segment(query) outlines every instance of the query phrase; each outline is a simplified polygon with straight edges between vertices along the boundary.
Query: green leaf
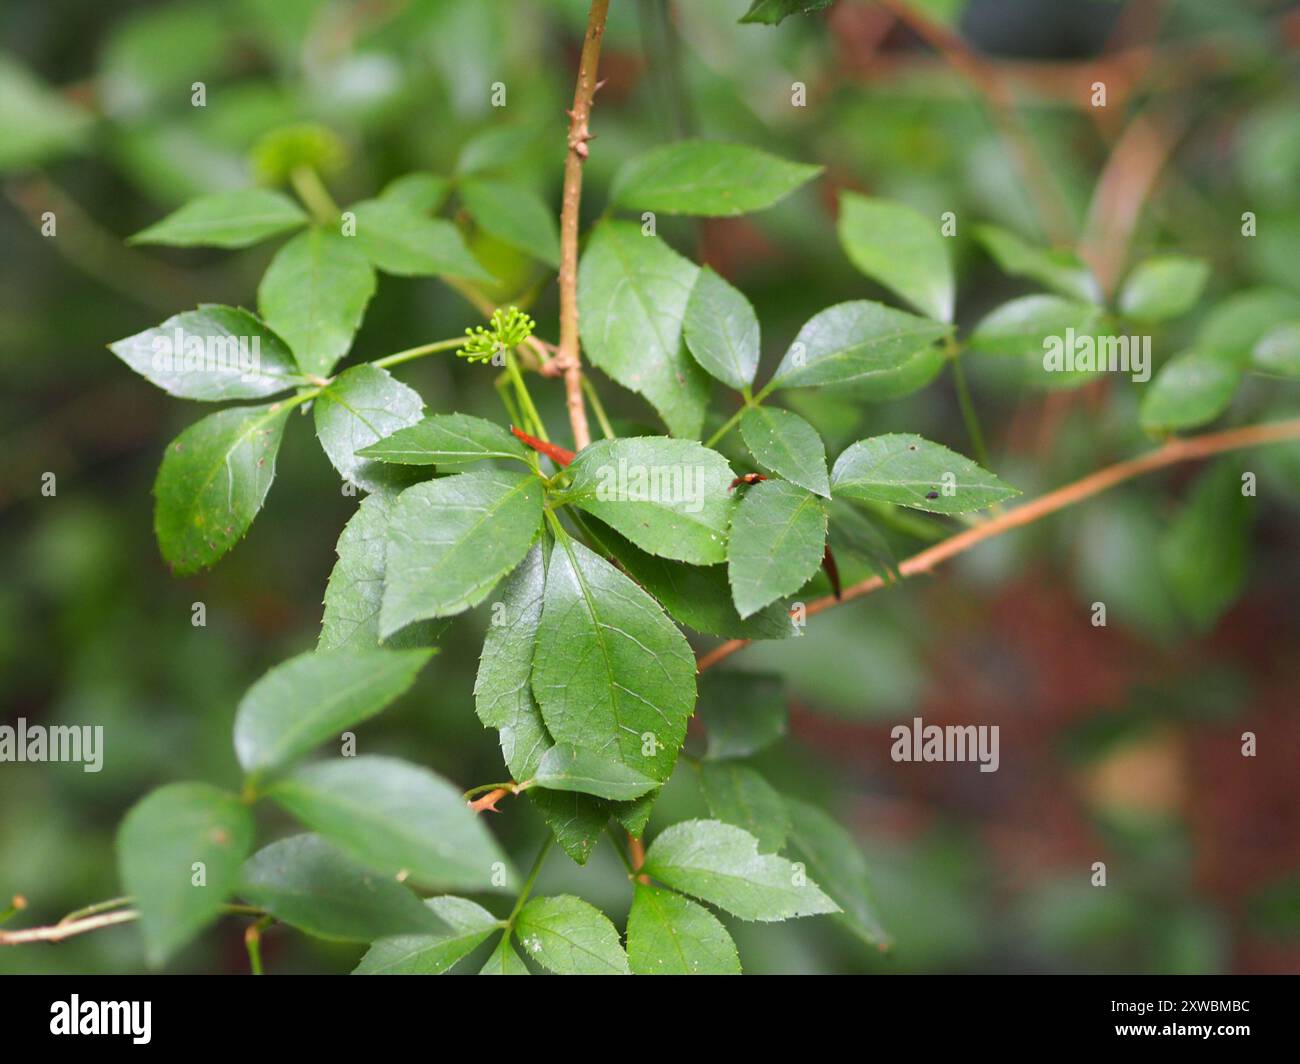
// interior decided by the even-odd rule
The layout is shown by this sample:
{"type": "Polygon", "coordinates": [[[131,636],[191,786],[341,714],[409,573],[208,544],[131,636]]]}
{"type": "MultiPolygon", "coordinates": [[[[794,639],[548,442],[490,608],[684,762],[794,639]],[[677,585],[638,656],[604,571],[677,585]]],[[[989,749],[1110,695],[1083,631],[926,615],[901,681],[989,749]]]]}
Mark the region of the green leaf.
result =
{"type": "Polygon", "coordinates": [[[1064,338],[1068,330],[1073,330],[1076,336],[1094,336],[1101,323],[1101,310],[1094,305],[1067,299],[1059,296],[1039,294],[1019,297],[997,307],[977,323],[968,341],[970,350],[996,355],[1021,356],[1037,360],[1040,365],[1047,348],[1045,341],[1049,338],[1064,338]]]}
{"type": "Polygon", "coordinates": [[[727,530],[735,502],[727,487],[735,476],[725,458],[695,442],[664,437],[633,437],[598,441],[581,450],[568,469],[573,481],[559,499],[589,512],[652,554],[694,564],[713,564],[726,558],[727,530]]]}
{"type": "Polygon", "coordinates": [[[387,636],[415,620],[459,614],[482,601],[503,576],[521,561],[537,534],[543,511],[543,486],[536,476],[496,470],[459,474],[417,485],[399,495],[390,529],[380,624],[381,636],[387,636]]]}
{"type": "Polygon", "coordinates": [[[713,820],[691,820],[669,827],[655,839],[647,852],[643,871],[668,886],[715,905],[745,920],[771,921],[839,911],[839,907],[796,867],[780,856],[758,853],[758,839],[740,828],[713,820]]]}
{"type": "Polygon", "coordinates": [[[1294,321],[1277,326],[1262,336],[1253,349],[1251,363],[1253,368],[1260,371],[1288,377],[1300,377],[1300,321],[1294,321]]]}
{"type": "Polygon", "coordinates": [[[508,931],[500,939],[492,954],[479,973],[483,975],[526,976],[530,974],[524,962],[512,946],[508,931]]]}
{"type": "Polygon", "coordinates": [[[376,714],[409,689],[433,650],[325,650],[302,654],[271,669],[252,686],[240,701],[234,725],[234,744],[238,760],[246,773],[259,775],[284,768],[320,744],[376,714]]]}
{"type": "Polygon", "coordinates": [[[389,463],[420,465],[456,466],[487,459],[518,459],[526,462],[526,452],[520,443],[502,427],[486,419],[459,413],[432,415],[415,424],[391,434],[358,452],[361,457],[389,463]]]}
{"type": "Polygon", "coordinates": [[[353,973],[359,975],[437,975],[446,973],[459,961],[466,957],[491,934],[502,926],[502,922],[481,906],[470,900],[449,895],[426,900],[427,909],[452,928],[449,932],[438,934],[411,934],[384,938],[374,942],[353,973]]]}
{"type": "Polygon", "coordinates": [[[356,204],[351,210],[356,220],[355,239],[361,250],[379,270],[399,276],[425,276],[448,275],[469,280],[492,281],[491,277],[472,255],[455,225],[444,219],[436,219],[395,198],[378,198],[356,204]]]}
{"type": "Polygon", "coordinates": [[[1206,317],[1198,330],[1192,348],[1243,367],[1249,362],[1256,346],[1267,333],[1277,326],[1300,319],[1300,296],[1280,289],[1260,288],[1237,293],[1216,306],[1206,317]]]}
{"type": "MultiPolygon", "coordinates": [[[[948,361],[946,354],[938,348],[930,347],[916,352],[895,369],[879,371],[852,383],[838,386],[833,394],[835,398],[845,400],[857,400],[873,403],[885,402],[905,397],[928,386],[940,373],[948,361]]],[[[796,396],[791,400],[796,406],[804,396],[796,396]]]]}
{"type": "Polygon", "coordinates": [[[624,387],[646,397],[675,436],[699,436],[709,396],[709,379],[687,352],[682,338],[683,322],[698,268],[656,237],[642,235],[639,225],[609,220],[596,225],[588,240],[579,268],[579,305],[582,346],[590,361],[624,387]]]}
{"type": "Polygon", "coordinates": [[[118,866],[125,891],[133,896],[139,910],[149,964],[158,967],[216,917],[232,891],[252,840],[253,826],[250,811],[235,796],[203,783],[175,783],[157,789],[132,807],[122,822],[117,835],[118,866]]]}
{"type": "Polygon", "coordinates": [[[306,223],[308,217],[291,199],[279,192],[267,189],[252,188],[218,192],[198,198],[130,238],[127,243],[143,243],[179,246],[214,246],[226,248],[245,247],[306,223]]]}
{"type": "Polygon", "coordinates": [[[799,589],[817,572],[823,557],[827,532],[827,516],[825,502],[806,490],[786,481],[767,480],[746,488],[733,518],[728,548],[728,577],[737,611],[744,618],[776,600],[799,589]]]}
{"type": "Polygon", "coordinates": [[[370,460],[358,453],[388,435],[420,421],[425,403],[418,392],[393,378],[386,370],[370,365],[360,365],[344,371],[317,396],[314,406],[314,417],[317,436],[325,453],[344,479],[369,492],[404,487],[420,476],[419,472],[370,460]]]}
{"type": "Polygon", "coordinates": [[[518,914],[515,931],[521,946],[530,957],[549,970],[559,975],[630,975],[627,958],[620,943],[618,932],[606,916],[589,903],[568,894],[546,898],[536,898],[528,902],[518,914]]]}
{"type": "Polygon", "coordinates": [[[154,485],[155,507],[154,525],[162,555],[175,575],[187,575],[212,565],[244,536],[262,505],[274,477],[276,456],[291,405],[281,402],[263,406],[233,408],[219,411],[190,426],[168,445],[154,485]]]}
{"type": "Polygon", "coordinates": [[[1195,427],[1216,419],[1230,404],[1243,376],[1241,367],[1224,356],[1198,351],[1189,351],[1176,356],[1164,365],[1143,393],[1139,414],[1140,425],[1145,431],[1158,433],[1195,427]]]}
{"type": "Polygon", "coordinates": [[[354,240],[315,227],[291,239],[275,254],[258,288],[258,306],[263,318],[287,342],[303,372],[320,377],[328,376],[338,362],[350,349],[376,285],[373,268],[354,240]]]}
{"type": "Polygon", "coordinates": [[[77,148],[84,142],[93,122],[91,114],[41,82],[12,57],[0,53],[0,173],[35,166],[77,148]]]}
{"type": "Polygon", "coordinates": [[[974,230],[975,237],[987,250],[1003,271],[1014,276],[1027,277],[1068,298],[1094,303],[1102,301],[1100,287],[1088,268],[1074,252],[1062,249],[1050,250],[1032,246],[1013,233],[992,225],[979,225],[974,230]]]}
{"type": "Polygon", "coordinates": [[[569,744],[560,744],[550,748],[542,757],[534,778],[536,785],[551,790],[578,792],[618,801],[635,799],[660,786],[659,782],[629,768],[620,762],[603,757],[589,750],[569,744]]]}
{"type": "Polygon", "coordinates": [[[588,521],[589,529],[604,552],[612,555],[629,575],[658,601],[673,618],[698,632],[728,638],[763,639],[784,639],[796,636],[798,631],[786,609],[779,604],[768,607],[745,619],[741,618],[734,606],[725,565],[697,567],[664,560],[644,552],[603,524],[594,529],[588,521]]]}
{"type": "Polygon", "coordinates": [[[303,834],[278,841],[255,853],[244,865],[236,893],[245,901],[260,908],[280,921],[321,939],[366,943],[391,935],[440,932],[445,925],[412,892],[391,878],[379,875],[358,864],[317,834],[303,834]]]}
{"type": "Polygon", "coordinates": [[[774,853],[783,847],[790,825],[783,799],[756,770],[733,761],[711,761],[701,765],[700,778],[705,800],[713,817],[746,830],[757,839],[760,853],[774,853]]]}
{"type": "MultiPolygon", "coordinates": [[[[545,557],[541,543],[534,545],[520,565],[501,586],[499,606],[493,609],[492,620],[485,639],[474,688],[476,712],[484,725],[498,730],[503,757],[515,781],[534,779],[544,754],[554,745],[532,693],[531,680],[535,645],[542,612],[545,583],[545,557]]],[[[585,864],[610,816],[609,806],[588,796],[570,792],[531,789],[527,792],[564,850],[576,863],[585,864]]]]}
{"type": "Polygon", "coordinates": [[[872,896],[866,862],[853,838],[821,809],[788,797],[786,803],[790,821],[790,841],[793,848],[843,911],[835,917],[868,944],[886,948],[889,944],[889,937],[880,924],[872,896]]]}
{"type": "Polygon", "coordinates": [[[687,348],[702,368],[713,377],[738,391],[752,386],[760,356],[760,326],[753,307],[744,295],[705,265],[699,270],[686,307],[683,329],[687,348]]]}
{"type": "Polygon", "coordinates": [[[699,714],[707,736],[706,758],[712,760],[747,757],[770,746],[786,734],[789,725],[782,677],[772,674],[719,670],[711,670],[701,675],[699,683],[699,714]]]}
{"type": "Polygon", "coordinates": [[[738,21],[742,23],[758,23],[777,25],[787,17],[797,14],[809,14],[821,11],[830,6],[833,0],[753,0],[749,9],[738,21]]]}
{"type": "Polygon", "coordinates": [[[763,392],[782,388],[856,384],[896,370],[950,332],[951,327],[868,301],[856,301],[838,304],[821,311],[804,325],[763,392]]]}
{"type": "Polygon", "coordinates": [[[485,233],[516,249],[531,255],[557,269],[560,261],[560,241],[555,215],[531,187],[516,181],[494,180],[473,178],[460,181],[458,190],[467,210],[485,233]]]}
{"type": "Polygon", "coordinates": [[[863,273],[905,300],[925,316],[945,322],[952,322],[955,295],[955,287],[950,259],[937,219],[932,221],[911,206],[892,200],[867,198],[850,192],[841,192],[837,230],[840,242],[852,263],[863,273]]]}
{"type": "Polygon", "coordinates": [[[208,304],[170,317],[161,324],[109,345],[109,349],[133,370],[169,394],[182,398],[210,401],[263,398],[306,383],[284,341],[254,316],[243,309],[208,304]]]}
{"type": "Polygon", "coordinates": [[[666,780],[672,771],[695,701],[695,659],[685,638],[647,594],[614,567],[566,535],[558,538],[550,559],[532,677],[533,691],[548,729],[557,742],[572,743],[617,761],[655,780],[666,780]]]}
{"type": "MultiPolygon", "coordinates": [[[[324,598],[324,613],[317,649],[328,650],[344,647],[366,649],[380,646],[379,619],[386,566],[387,537],[397,498],[383,495],[365,497],[340,536],[336,548],[338,559],[330,575],[324,598]]],[[[427,646],[434,637],[434,626],[427,622],[419,622],[401,629],[381,642],[392,648],[427,646]]]]}
{"type": "Polygon", "coordinates": [[[358,861],[384,874],[409,873],[411,881],[433,888],[483,891],[504,889],[493,881],[493,865],[509,867],[494,840],[455,787],[427,769],[390,757],[365,755],[320,762],[297,768],[268,787],[266,794],[358,861]]]}
{"type": "Polygon", "coordinates": [[[448,178],[429,173],[415,172],[398,177],[385,186],[378,198],[397,202],[410,209],[421,212],[435,211],[445,201],[451,187],[451,182],[448,178]]]}
{"type": "Polygon", "coordinates": [[[816,430],[799,415],[778,408],[757,406],[747,410],[741,419],[739,427],[743,440],[757,462],[763,467],[808,490],[824,497],[831,496],[825,447],[816,430]]]}
{"type": "Polygon", "coordinates": [[[1141,321],[1162,321],[1178,317],[1190,311],[1199,300],[1209,276],[1209,263],[1202,259],[1176,255],[1152,257],[1139,264],[1128,277],[1119,293],[1118,306],[1123,315],[1141,321]]]}
{"type": "Polygon", "coordinates": [[[1240,466],[1221,461],[1199,475],[1185,504],[1161,539],[1158,551],[1161,567],[1176,601],[1200,632],[1209,632],[1226,609],[1236,600],[1244,586],[1249,558],[1249,530],[1256,511],[1253,498],[1243,495],[1240,466]]]}
{"type": "Polygon", "coordinates": [[[741,968],[735,945],[725,928],[707,909],[673,892],[647,884],[637,883],[627,923],[627,956],[632,973],[640,975],[740,975],[741,968]]]}
{"type": "Polygon", "coordinates": [[[984,508],[1020,493],[970,460],[940,445],[911,434],[890,434],[857,441],[839,456],[832,471],[832,490],[837,497],[884,502],[937,513],[955,514],[984,508]]]}
{"type": "Polygon", "coordinates": [[[612,192],[613,201],[624,208],[711,217],[733,216],[768,208],[819,174],[823,167],[794,163],[749,146],[687,139],[659,147],[625,163],[616,176],[612,192]]]}

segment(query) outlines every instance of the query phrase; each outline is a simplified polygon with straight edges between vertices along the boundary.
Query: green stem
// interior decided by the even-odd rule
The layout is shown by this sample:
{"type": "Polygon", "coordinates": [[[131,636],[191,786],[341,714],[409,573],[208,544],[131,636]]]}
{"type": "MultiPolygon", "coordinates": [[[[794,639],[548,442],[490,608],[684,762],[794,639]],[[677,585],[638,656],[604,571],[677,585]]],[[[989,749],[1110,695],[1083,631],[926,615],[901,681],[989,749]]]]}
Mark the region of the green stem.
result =
{"type": "Polygon", "coordinates": [[[953,345],[949,351],[960,409],[979,464],[986,469],[990,468],[990,462],[983,435],[961,362],[960,351],[953,345]]]}
{"type": "Polygon", "coordinates": [[[482,785],[471,789],[464,792],[463,797],[468,801],[482,794],[499,789],[514,792],[516,789],[515,781],[509,781],[482,785]]]}
{"type": "Polygon", "coordinates": [[[85,917],[120,908],[131,903],[133,899],[129,896],[123,896],[96,903],[74,910],[65,915],[58,923],[65,924],[85,917]]]}
{"type": "Polygon", "coordinates": [[[519,369],[513,353],[506,350],[505,355],[507,372],[513,383],[522,408],[527,416],[531,419],[532,426],[531,430],[541,439],[546,442],[550,442],[549,438],[519,369]]]}
{"type": "Polygon", "coordinates": [[[327,226],[334,226],[340,218],[340,209],[314,169],[308,166],[298,166],[291,172],[290,180],[299,197],[312,213],[318,223],[327,226]]]}
{"type": "Polygon", "coordinates": [[[263,970],[260,946],[261,932],[273,922],[273,917],[268,915],[260,918],[246,929],[245,936],[245,944],[249,959],[251,974],[257,976],[263,975],[263,970]]]}
{"type": "Polygon", "coordinates": [[[584,375],[582,379],[582,386],[587,399],[594,411],[599,425],[605,438],[613,439],[615,435],[602,403],[594,387],[588,377],[584,375]]]}
{"type": "Polygon", "coordinates": [[[548,835],[531,869],[505,925],[507,936],[513,928],[519,914],[526,902],[531,892],[552,844],[552,837],[548,835]]]}
{"type": "Polygon", "coordinates": [[[401,364],[434,353],[460,347],[465,343],[465,337],[456,337],[411,348],[386,356],[371,363],[375,368],[385,368],[401,364]]]}
{"type": "Polygon", "coordinates": [[[734,428],[749,409],[758,405],[762,400],[764,393],[760,392],[759,396],[752,398],[747,397],[744,403],[736,413],[730,418],[705,442],[704,446],[712,448],[734,428]]]}

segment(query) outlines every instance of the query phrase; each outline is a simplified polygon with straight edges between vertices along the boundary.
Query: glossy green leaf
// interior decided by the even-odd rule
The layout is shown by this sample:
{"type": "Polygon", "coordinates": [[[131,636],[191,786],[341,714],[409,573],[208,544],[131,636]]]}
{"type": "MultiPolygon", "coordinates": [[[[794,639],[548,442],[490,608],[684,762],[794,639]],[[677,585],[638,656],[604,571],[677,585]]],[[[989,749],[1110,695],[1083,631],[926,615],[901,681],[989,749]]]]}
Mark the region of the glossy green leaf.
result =
{"type": "Polygon", "coordinates": [[[444,975],[459,961],[467,956],[501,926],[501,922],[487,910],[470,900],[449,895],[427,899],[427,909],[451,930],[434,934],[409,934],[383,938],[374,942],[352,974],[360,975],[444,975]]]}
{"type": "Polygon", "coordinates": [[[782,597],[797,591],[816,573],[822,561],[827,536],[827,518],[825,502],[805,489],[786,481],[767,480],[742,489],[742,498],[734,514],[728,548],[728,577],[737,611],[744,618],[782,597]]]}
{"type": "Polygon", "coordinates": [[[1289,377],[1300,377],[1300,321],[1292,321],[1275,327],[1263,335],[1253,348],[1251,362],[1253,368],[1263,372],[1289,377]]]}
{"type": "Polygon", "coordinates": [[[566,743],[553,746],[541,757],[534,779],[537,786],[551,790],[579,792],[618,801],[635,799],[660,786],[659,782],[628,767],[621,762],[604,757],[588,749],[566,743]]]}
{"type": "Polygon", "coordinates": [[[783,680],[779,675],[723,670],[710,670],[700,676],[698,711],[707,736],[706,758],[713,760],[748,757],[772,745],[787,733],[788,719],[783,680]]]}
{"type": "Polygon", "coordinates": [[[212,565],[245,534],[262,505],[274,477],[276,456],[291,406],[282,402],[263,406],[231,408],[212,414],[184,430],[167,448],[154,485],[155,507],[154,526],[162,555],[175,575],[187,575],[212,565]]]}
{"type": "Polygon", "coordinates": [[[634,437],[597,441],[582,450],[567,469],[573,479],[561,498],[604,521],[644,550],[656,555],[695,564],[713,564],[725,559],[728,527],[735,501],[727,489],[735,475],[723,456],[695,442],[664,437],[634,437]]]}
{"type": "MultiPolygon", "coordinates": [[[[484,643],[474,689],[476,712],[484,725],[498,730],[503,757],[514,779],[521,782],[535,778],[544,754],[554,745],[532,693],[531,676],[545,588],[545,559],[542,544],[535,544],[518,568],[503,582],[484,643]]],[[[582,794],[533,788],[527,792],[566,853],[579,864],[585,864],[610,816],[609,804],[582,794]]]]}
{"type": "Polygon", "coordinates": [[[638,225],[608,220],[597,225],[589,237],[579,268],[579,311],[583,351],[590,361],[624,387],[641,394],[651,403],[675,436],[697,436],[702,428],[709,392],[709,378],[686,350],[682,335],[683,322],[698,268],[656,237],[643,235],[638,225]]]}
{"type": "Polygon", "coordinates": [[[1149,432],[1164,432],[1195,427],[1213,420],[1227,409],[1242,379],[1243,371],[1237,363],[1223,356],[1197,351],[1190,351],[1176,356],[1164,365],[1143,392],[1139,418],[1142,428],[1149,432]]]}
{"type": "Polygon", "coordinates": [[[275,254],[258,288],[258,306],[263,319],[287,342],[303,372],[321,377],[329,376],[337,363],[350,349],[376,285],[374,269],[355,241],[322,229],[312,228],[289,241],[275,254]]]}
{"type": "Polygon", "coordinates": [[[835,305],[820,312],[804,325],[779,365],[766,390],[865,383],[882,374],[896,371],[914,357],[950,332],[951,327],[868,301],[854,301],[835,305]]]}
{"type": "Polygon", "coordinates": [[[389,463],[418,465],[457,466],[487,459],[513,459],[526,460],[526,453],[522,445],[503,427],[485,419],[460,413],[434,415],[389,435],[359,452],[361,457],[389,463]]]}
{"type": "Polygon", "coordinates": [[[685,638],[645,592],[609,563],[565,535],[554,546],[547,571],[544,607],[537,642],[531,686],[548,730],[557,742],[572,743],[617,761],[655,780],[667,779],[676,760],[695,701],[695,659],[685,638]]]}
{"type": "Polygon", "coordinates": [[[783,799],[757,771],[745,765],[729,760],[705,762],[700,769],[701,787],[710,813],[715,819],[743,828],[757,839],[760,853],[774,853],[783,847],[790,825],[783,799]]]}
{"type": "Polygon", "coordinates": [[[282,193],[270,189],[251,188],[213,193],[192,201],[130,238],[128,242],[185,246],[245,247],[306,223],[307,217],[298,205],[282,193]]]}
{"type": "Polygon", "coordinates": [[[525,905],[517,917],[515,932],[522,949],[535,961],[554,973],[562,975],[630,975],[627,958],[614,925],[595,907],[574,896],[562,895],[557,897],[534,898],[525,905]]]}
{"type": "Polygon", "coordinates": [[[1020,493],[973,462],[947,448],[911,434],[888,434],[859,441],[850,446],[837,460],[832,471],[832,490],[837,497],[884,502],[939,513],[953,514],[984,508],[1020,493]]]}
{"type": "Polygon", "coordinates": [[[1016,298],[994,309],[977,323],[969,339],[969,349],[989,354],[1034,358],[1041,362],[1048,346],[1046,341],[1056,337],[1063,343],[1069,329],[1078,337],[1095,335],[1101,323],[1101,312],[1096,306],[1058,296],[1040,294],[1016,298]]]}
{"type": "Polygon", "coordinates": [[[156,790],[133,806],[122,822],[117,835],[118,866],[124,890],[133,897],[138,908],[149,964],[158,967],[215,918],[235,887],[241,865],[251,845],[253,826],[249,809],[234,796],[204,783],[173,783],[156,790]]]}
{"type": "Polygon", "coordinates": [[[905,300],[923,315],[945,322],[952,321],[955,296],[955,287],[949,253],[937,218],[931,220],[909,205],[893,200],[868,198],[851,192],[841,192],[837,230],[840,242],[852,263],[863,273],[905,300]]]}
{"type": "Polygon", "coordinates": [[[406,872],[413,882],[432,888],[484,891],[510,889],[493,882],[494,865],[510,868],[491,835],[467,805],[460,791],[431,771],[395,758],[366,755],[324,761],[297,768],[268,787],[266,794],[355,859],[380,872],[393,875],[406,872]]]}
{"type": "MultiPolygon", "coordinates": [[[[848,384],[836,386],[834,393],[836,399],[860,401],[874,403],[886,402],[905,397],[928,386],[941,372],[948,361],[947,355],[939,348],[931,347],[916,352],[892,370],[882,370],[848,384]]],[[[790,401],[796,405],[809,393],[798,393],[790,401]]]]}
{"type": "Polygon", "coordinates": [[[790,821],[790,842],[795,852],[806,862],[808,868],[843,911],[835,917],[871,946],[887,947],[890,938],[880,924],[871,890],[866,862],[853,837],[822,810],[798,800],[786,798],[786,805],[790,821]]]}
{"type": "Polygon", "coordinates": [[[1062,249],[1051,250],[1030,245],[1013,233],[992,225],[980,225],[975,228],[974,233],[1003,271],[1014,276],[1027,277],[1058,293],[1071,299],[1094,303],[1102,301],[1100,287],[1088,268],[1074,252],[1062,249]]]}
{"type": "Polygon", "coordinates": [[[470,280],[491,281],[491,277],[472,255],[455,225],[444,219],[436,219],[395,198],[380,198],[365,201],[350,208],[355,217],[355,239],[360,249],[379,270],[399,276],[423,276],[446,275],[470,280]]]}
{"type": "Polygon", "coordinates": [[[749,146],[698,140],[685,140],[662,146],[625,163],[615,178],[612,196],[617,205],[632,209],[701,216],[732,216],[768,208],[819,174],[823,167],[794,163],[749,146]]]}
{"type": "Polygon", "coordinates": [[[159,325],[109,345],[109,349],[136,372],[171,395],[183,398],[210,401],[263,398],[306,383],[285,343],[261,321],[243,309],[209,304],[173,316],[159,325]]]}
{"type": "Polygon", "coordinates": [[[380,621],[381,635],[387,636],[415,620],[455,615],[481,602],[504,575],[521,561],[537,534],[542,517],[543,495],[541,482],[534,475],[495,470],[460,474],[417,485],[399,495],[390,529],[380,621]]]}
{"type": "Polygon", "coordinates": [[[396,201],[411,209],[422,212],[434,211],[441,206],[446,199],[451,187],[451,182],[448,178],[429,173],[415,172],[398,177],[385,186],[378,198],[396,201]]]}
{"type": "Polygon", "coordinates": [[[760,357],[760,327],[755,311],[746,297],[706,265],[699,270],[686,308],[683,326],[686,345],[692,356],[708,374],[737,390],[741,390],[752,385],[760,357]]]}
{"type": "Polygon", "coordinates": [[[741,419],[739,427],[744,442],[757,462],[763,467],[808,490],[824,497],[831,496],[825,447],[818,433],[805,419],[791,412],[768,406],[756,406],[747,410],[741,419]]]}
{"type": "Polygon", "coordinates": [[[369,492],[401,489],[422,476],[420,472],[371,460],[358,453],[388,435],[419,422],[425,405],[418,392],[393,378],[386,370],[370,365],[360,365],[344,371],[316,397],[313,410],[317,436],[325,453],[344,479],[369,492]]]}
{"type": "Polygon", "coordinates": [[[250,688],[238,705],[234,727],[234,746],[240,764],[247,774],[262,774],[285,767],[325,741],[373,716],[409,689],[433,651],[368,649],[319,651],[302,654],[271,669],[250,688]]]}
{"type": "Polygon", "coordinates": [[[741,967],[735,944],[721,922],[706,909],[681,895],[649,884],[637,883],[627,925],[627,956],[632,973],[640,975],[740,975],[741,967]]]}
{"type": "Polygon", "coordinates": [[[836,912],[840,909],[799,867],[776,855],[758,853],[756,837],[741,829],[715,820],[693,820],[673,825],[658,836],[647,850],[643,871],[666,885],[710,903],[746,920],[777,921],[794,917],[836,912]]]}
{"type": "Polygon", "coordinates": [[[1177,603],[1199,631],[1208,632],[1239,595],[1245,583],[1249,557],[1249,530],[1256,511],[1256,499],[1243,494],[1240,464],[1223,461],[1212,466],[1198,477],[1186,502],[1160,541],[1158,551],[1162,570],[1177,603]]]}
{"type": "Polygon", "coordinates": [[[390,877],[382,876],[362,866],[317,834],[301,834],[277,841],[257,852],[244,864],[236,892],[241,898],[279,920],[315,937],[338,941],[369,943],[380,937],[404,934],[433,934],[445,931],[444,923],[409,890],[390,877]]]}
{"type": "MultiPolygon", "coordinates": [[[[380,494],[364,498],[340,535],[336,548],[338,559],[331,572],[324,595],[324,613],[317,649],[327,650],[345,647],[365,649],[380,646],[379,621],[386,567],[387,537],[397,498],[380,494]]],[[[429,622],[416,622],[381,640],[384,645],[393,648],[428,646],[434,638],[434,625],[429,622]]]]}
{"type": "Polygon", "coordinates": [[[742,23],[758,23],[776,25],[791,15],[802,14],[809,14],[821,11],[830,6],[833,0],[752,0],[750,7],[738,21],[742,23]]]}
{"type": "Polygon", "coordinates": [[[489,235],[554,267],[559,267],[560,255],[559,233],[555,214],[531,187],[516,181],[469,178],[458,183],[458,191],[468,211],[482,230],[489,235]]]}
{"type": "Polygon", "coordinates": [[[1164,255],[1143,260],[1129,275],[1119,293],[1118,308],[1124,316],[1141,321],[1162,321],[1178,317],[1190,311],[1200,299],[1210,272],[1209,263],[1204,260],[1180,255],[1164,255]]]}
{"type": "Polygon", "coordinates": [[[659,602],[671,617],[698,632],[728,638],[763,639],[784,639],[796,636],[798,631],[786,609],[778,603],[743,619],[736,611],[727,577],[726,566],[722,564],[704,567],[685,565],[659,558],[644,552],[606,526],[588,527],[603,550],[613,556],[627,573],[659,602]]]}
{"type": "Polygon", "coordinates": [[[526,976],[530,974],[526,965],[515,950],[510,940],[510,936],[507,932],[502,937],[479,973],[481,975],[526,976]]]}

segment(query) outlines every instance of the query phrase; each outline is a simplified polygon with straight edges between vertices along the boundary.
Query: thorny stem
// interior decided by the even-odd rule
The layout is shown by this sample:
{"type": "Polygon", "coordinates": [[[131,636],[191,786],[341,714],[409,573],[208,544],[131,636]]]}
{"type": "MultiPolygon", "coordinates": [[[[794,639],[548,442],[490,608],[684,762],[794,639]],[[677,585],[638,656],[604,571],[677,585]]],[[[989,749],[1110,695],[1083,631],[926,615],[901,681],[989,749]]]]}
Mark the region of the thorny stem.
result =
{"type": "Polygon", "coordinates": [[[627,837],[631,868],[633,876],[637,882],[648,884],[650,880],[648,875],[640,873],[645,861],[645,850],[641,839],[628,832],[627,837]]]}
{"type": "MultiPolygon", "coordinates": [[[[900,563],[899,574],[904,577],[927,573],[941,563],[985,541],[1043,518],[1143,474],[1169,466],[1243,448],[1286,441],[1300,441],[1300,419],[1237,428],[1193,437],[1171,439],[1162,446],[1141,456],[1114,464],[948,538],[900,563]]],[[[841,599],[826,596],[809,603],[806,611],[809,616],[876,591],[887,585],[881,577],[874,576],[843,590],[841,599]]],[[[697,672],[712,667],[748,645],[748,640],[739,639],[726,642],[700,656],[697,662],[697,672]]]]}
{"type": "Polygon", "coordinates": [[[589,121],[593,97],[598,87],[596,77],[609,0],[592,0],[575,89],[567,141],[568,147],[565,163],[560,223],[561,235],[561,260],[559,272],[560,320],[559,358],[564,367],[566,402],[576,450],[581,450],[591,442],[583,396],[579,341],[577,291],[578,246],[583,165],[588,153],[589,121]]]}
{"type": "Polygon", "coordinates": [[[552,845],[553,837],[548,834],[520,892],[513,908],[506,921],[507,935],[512,930],[519,914],[526,902],[531,892],[552,845]]]}

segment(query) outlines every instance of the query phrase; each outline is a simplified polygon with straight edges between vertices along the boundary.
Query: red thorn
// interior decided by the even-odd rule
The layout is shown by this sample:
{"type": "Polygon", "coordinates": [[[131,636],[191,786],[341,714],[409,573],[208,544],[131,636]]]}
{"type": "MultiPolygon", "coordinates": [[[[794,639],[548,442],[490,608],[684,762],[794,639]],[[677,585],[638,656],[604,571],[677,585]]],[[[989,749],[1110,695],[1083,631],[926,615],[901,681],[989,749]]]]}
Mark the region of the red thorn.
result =
{"type": "Polygon", "coordinates": [[[758,473],[748,473],[734,479],[728,487],[728,493],[741,484],[749,486],[761,481],[768,479],[765,475],[758,473]]]}
{"type": "Polygon", "coordinates": [[[561,467],[567,467],[576,457],[575,452],[536,438],[512,426],[511,431],[515,437],[534,450],[550,458],[561,467]]]}
{"type": "Polygon", "coordinates": [[[502,798],[506,796],[511,792],[503,788],[497,788],[472,801],[467,803],[473,812],[478,813],[483,811],[500,812],[495,805],[502,798]]]}
{"type": "Polygon", "coordinates": [[[837,564],[828,543],[823,554],[822,565],[830,582],[836,601],[840,600],[842,596],[841,584],[837,564]]]}

